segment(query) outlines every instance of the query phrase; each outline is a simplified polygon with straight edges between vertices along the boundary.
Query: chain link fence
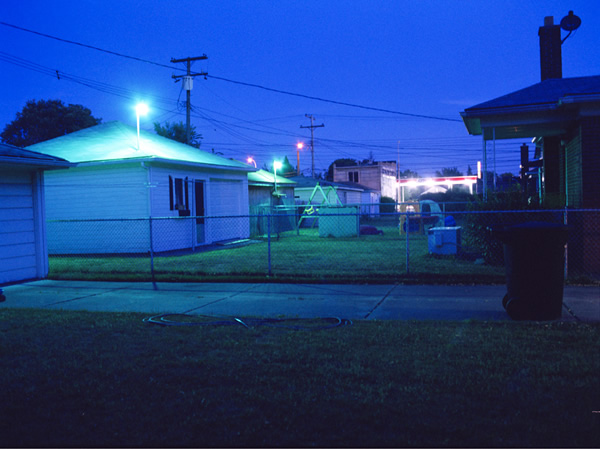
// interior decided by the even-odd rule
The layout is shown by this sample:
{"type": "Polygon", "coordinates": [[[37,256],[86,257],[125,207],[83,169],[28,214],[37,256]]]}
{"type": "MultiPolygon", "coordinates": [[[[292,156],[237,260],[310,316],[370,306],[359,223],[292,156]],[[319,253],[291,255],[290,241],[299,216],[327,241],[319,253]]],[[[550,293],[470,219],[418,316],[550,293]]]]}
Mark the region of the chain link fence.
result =
{"type": "Polygon", "coordinates": [[[90,220],[54,220],[46,222],[51,279],[166,281],[175,282],[263,281],[381,283],[408,282],[441,283],[503,283],[505,279],[502,244],[489,230],[495,226],[534,222],[541,222],[567,225],[569,230],[565,268],[567,283],[600,283],[600,210],[552,210],[470,211],[467,204],[444,204],[432,211],[422,204],[415,208],[409,204],[391,205],[392,212],[371,213],[360,206],[264,209],[257,215],[222,217],[194,217],[90,220]]]}

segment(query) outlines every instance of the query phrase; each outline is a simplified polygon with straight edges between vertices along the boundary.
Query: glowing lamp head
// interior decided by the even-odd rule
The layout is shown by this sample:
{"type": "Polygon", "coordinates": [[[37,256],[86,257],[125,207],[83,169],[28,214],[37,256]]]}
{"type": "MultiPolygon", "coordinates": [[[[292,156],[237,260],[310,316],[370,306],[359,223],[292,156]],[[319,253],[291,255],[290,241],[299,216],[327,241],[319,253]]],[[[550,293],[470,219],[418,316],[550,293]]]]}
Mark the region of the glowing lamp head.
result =
{"type": "Polygon", "coordinates": [[[297,144],[297,148],[298,150],[303,149],[304,145],[304,143],[302,142],[298,142],[297,144]]]}
{"type": "Polygon", "coordinates": [[[274,169],[277,170],[281,169],[282,167],[282,163],[279,161],[274,161],[273,166],[274,169]]]}
{"type": "Polygon", "coordinates": [[[140,103],[136,105],[136,112],[138,116],[143,116],[147,114],[148,114],[149,110],[148,106],[144,103],[140,103]]]}

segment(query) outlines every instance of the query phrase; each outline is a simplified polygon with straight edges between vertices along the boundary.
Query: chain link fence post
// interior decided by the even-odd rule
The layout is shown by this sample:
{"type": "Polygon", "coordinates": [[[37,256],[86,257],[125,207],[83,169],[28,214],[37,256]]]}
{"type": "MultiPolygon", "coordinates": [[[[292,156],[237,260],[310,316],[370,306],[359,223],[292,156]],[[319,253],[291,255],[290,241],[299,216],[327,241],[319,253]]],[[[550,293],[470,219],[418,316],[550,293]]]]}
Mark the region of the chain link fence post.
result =
{"type": "Polygon", "coordinates": [[[150,254],[150,265],[151,277],[153,285],[156,286],[155,281],[154,260],[153,234],[153,226],[152,219],[150,216],[148,220],[149,224],[150,254]]]}
{"type": "Polygon", "coordinates": [[[267,223],[267,232],[268,254],[268,276],[272,276],[271,259],[271,222],[272,214],[270,213],[268,214],[267,223]]]}
{"type": "Polygon", "coordinates": [[[405,229],[406,237],[406,273],[410,275],[409,261],[410,263],[410,256],[409,241],[410,229],[409,212],[408,214],[407,212],[405,221],[406,231],[405,229]]]}

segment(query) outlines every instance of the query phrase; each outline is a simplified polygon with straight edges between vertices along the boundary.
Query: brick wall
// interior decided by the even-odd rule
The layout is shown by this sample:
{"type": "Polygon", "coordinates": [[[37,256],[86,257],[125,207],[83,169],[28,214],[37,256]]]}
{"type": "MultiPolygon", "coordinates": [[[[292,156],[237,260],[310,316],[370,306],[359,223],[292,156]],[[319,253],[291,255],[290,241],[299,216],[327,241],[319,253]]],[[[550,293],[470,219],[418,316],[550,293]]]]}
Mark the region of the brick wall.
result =
{"type": "Polygon", "coordinates": [[[582,208],[600,208],[600,117],[584,117],[581,121],[582,168],[583,192],[583,197],[582,208]]]}

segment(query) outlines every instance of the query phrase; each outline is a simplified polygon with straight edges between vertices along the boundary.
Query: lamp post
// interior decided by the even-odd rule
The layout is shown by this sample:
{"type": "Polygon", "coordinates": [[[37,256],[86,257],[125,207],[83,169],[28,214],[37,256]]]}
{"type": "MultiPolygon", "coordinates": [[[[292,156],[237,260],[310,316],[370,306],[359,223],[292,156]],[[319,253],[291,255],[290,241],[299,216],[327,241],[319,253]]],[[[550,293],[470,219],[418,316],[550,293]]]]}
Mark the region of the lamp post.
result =
{"type": "Polygon", "coordinates": [[[137,129],[137,149],[139,152],[140,148],[140,115],[145,115],[148,113],[149,109],[147,105],[143,103],[140,103],[136,105],[137,129]]]}
{"type": "Polygon", "coordinates": [[[249,164],[253,164],[256,169],[257,167],[256,161],[251,157],[248,157],[247,159],[247,163],[249,164]]]}
{"type": "Polygon", "coordinates": [[[297,176],[300,176],[300,163],[299,152],[304,146],[303,142],[298,142],[297,145],[297,176]]]}
{"type": "Polygon", "coordinates": [[[274,173],[274,179],[275,189],[275,193],[277,193],[277,169],[281,169],[282,167],[282,163],[279,161],[274,161],[273,165],[274,173]]]}

